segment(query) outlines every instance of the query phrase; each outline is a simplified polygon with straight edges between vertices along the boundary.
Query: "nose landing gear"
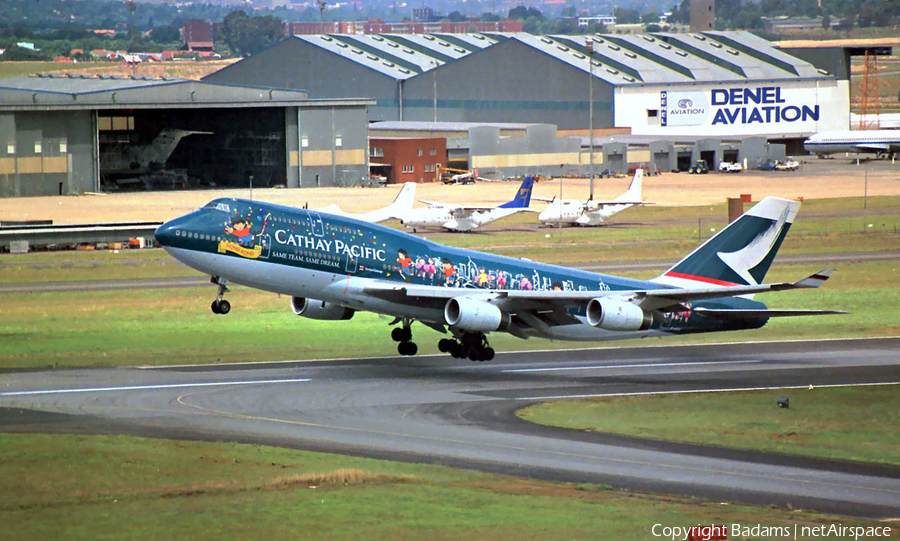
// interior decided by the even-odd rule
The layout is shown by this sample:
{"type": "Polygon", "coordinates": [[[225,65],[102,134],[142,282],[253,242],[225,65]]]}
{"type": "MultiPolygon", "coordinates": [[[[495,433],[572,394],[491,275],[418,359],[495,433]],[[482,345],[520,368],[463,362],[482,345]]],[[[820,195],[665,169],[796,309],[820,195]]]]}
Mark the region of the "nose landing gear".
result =
{"type": "Polygon", "coordinates": [[[217,285],[218,289],[216,298],[211,305],[211,310],[214,314],[221,315],[229,314],[231,308],[230,303],[223,298],[225,293],[229,291],[226,285],[226,280],[222,279],[217,276],[211,277],[211,282],[217,285]]]}

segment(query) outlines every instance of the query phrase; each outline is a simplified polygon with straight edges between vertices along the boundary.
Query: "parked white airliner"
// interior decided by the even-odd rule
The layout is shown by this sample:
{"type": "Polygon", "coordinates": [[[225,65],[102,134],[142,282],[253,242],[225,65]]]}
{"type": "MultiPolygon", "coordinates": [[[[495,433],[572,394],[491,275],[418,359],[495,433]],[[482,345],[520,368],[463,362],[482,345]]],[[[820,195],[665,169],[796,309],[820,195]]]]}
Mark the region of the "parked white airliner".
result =
{"type": "Polygon", "coordinates": [[[550,225],[562,223],[589,226],[596,226],[612,216],[636,204],[646,204],[647,202],[641,200],[642,188],[643,169],[638,167],[627,191],[617,198],[610,201],[563,199],[555,199],[549,200],[549,204],[539,215],[539,219],[542,223],[550,225]]]}
{"type": "Polygon", "coordinates": [[[336,203],[316,210],[330,214],[357,219],[363,221],[373,223],[379,223],[391,219],[398,219],[407,213],[412,209],[415,197],[416,183],[410,182],[406,182],[391,205],[365,213],[358,214],[343,211],[336,203]]]}
{"type": "Polygon", "coordinates": [[[900,151],[900,130],[861,130],[857,131],[838,131],[817,133],[808,138],[804,143],[804,148],[812,154],[823,155],[838,153],[873,153],[879,156],[890,156],[900,151]]]}

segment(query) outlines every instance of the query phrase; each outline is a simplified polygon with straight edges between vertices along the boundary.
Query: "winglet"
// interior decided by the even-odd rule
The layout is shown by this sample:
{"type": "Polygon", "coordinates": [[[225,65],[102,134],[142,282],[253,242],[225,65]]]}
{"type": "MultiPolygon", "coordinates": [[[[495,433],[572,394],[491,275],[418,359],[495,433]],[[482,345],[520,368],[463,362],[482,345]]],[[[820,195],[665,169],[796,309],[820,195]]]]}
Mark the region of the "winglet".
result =
{"type": "Polygon", "coordinates": [[[814,274],[795,283],[794,286],[800,288],[819,288],[826,280],[830,278],[835,271],[832,269],[825,269],[814,274]]]}

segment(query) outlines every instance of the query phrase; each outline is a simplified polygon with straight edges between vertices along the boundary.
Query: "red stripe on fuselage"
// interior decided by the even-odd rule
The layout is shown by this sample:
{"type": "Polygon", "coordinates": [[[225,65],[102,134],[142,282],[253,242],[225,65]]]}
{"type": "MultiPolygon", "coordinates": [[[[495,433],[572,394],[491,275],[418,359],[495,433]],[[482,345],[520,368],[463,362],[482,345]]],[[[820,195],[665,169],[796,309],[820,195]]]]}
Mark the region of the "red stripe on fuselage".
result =
{"type": "Polygon", "coordinates": [[[669,272],[664,275],[670,277],[694,281],[706,283],[723,286],[733,286],[742,285],[732,282],[705,277],[697,276],[675,272],[669,272]]]}

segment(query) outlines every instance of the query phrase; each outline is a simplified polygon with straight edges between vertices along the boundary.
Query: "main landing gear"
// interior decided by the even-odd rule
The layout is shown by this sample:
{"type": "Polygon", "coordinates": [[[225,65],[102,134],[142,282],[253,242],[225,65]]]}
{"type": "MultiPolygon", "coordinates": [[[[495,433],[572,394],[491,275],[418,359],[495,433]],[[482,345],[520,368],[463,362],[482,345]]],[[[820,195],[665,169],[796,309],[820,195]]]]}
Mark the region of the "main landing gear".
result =
{"type": "Polygon", "coordinates": [[[495,355],[494,349],[489,346],[486,336],[480,332],[459,333],[456,340],[446,339],[441,339],[438,343],[438,347],[441,352],[449,353],[455,358],[463,359],[467,358],[472,361],[482,362],[492,360],[495,355]]]}
{"type": "Polygon", "coordinates": [[[217,276],[211,277],[211,282],[218,286],[218,290],[216,298],[211,305],[211,309],[214,314],[223,315],[230,313],[231,306],[229,302],[223,298],[225,293],[229,291],[226,285],[226,280],[222,279],[217,276]]]}
{"type": "Polygon", "coordinates": [[[398,342],[398,353],[402,355],[411,356],[416,354],[418,350],[417,344],[412,342],[411,321],[404,318],[402,327],[395,327],[391,333],[391,338],[396,342],[398,342]]]}
{"type": "MultiPolygon", "coordinates": [[[[462,332],[452,329],[455,339],[440,339],[437,346],[441,352],[449,353],[455,358],[481,362],[490,361],[495,357],[495,350],[489,346],[485,333],[480,332],[462,332]]],[[[417,355],[418,347],[412,340],[411,319],[398,319],[394,320],[393,325],[402,320],[402,325],[392,329],[391,336],[394,341],[398,343],[398,353],[405,356],[417,355]]]]}

